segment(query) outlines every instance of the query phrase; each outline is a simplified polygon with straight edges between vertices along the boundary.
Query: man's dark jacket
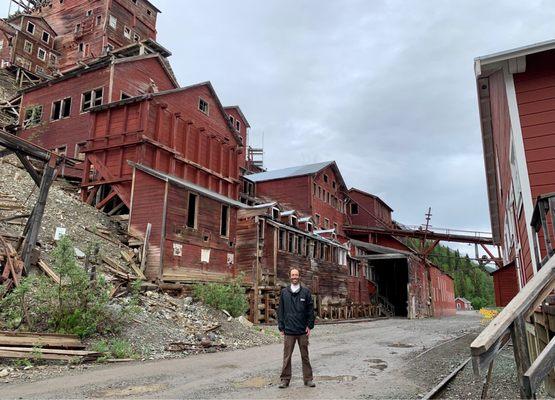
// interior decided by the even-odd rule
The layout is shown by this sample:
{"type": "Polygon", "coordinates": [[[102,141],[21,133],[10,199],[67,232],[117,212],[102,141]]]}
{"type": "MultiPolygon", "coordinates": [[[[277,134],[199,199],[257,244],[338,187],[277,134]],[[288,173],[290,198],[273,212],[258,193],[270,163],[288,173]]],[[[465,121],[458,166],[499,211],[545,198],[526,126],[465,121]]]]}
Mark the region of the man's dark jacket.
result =
{"type": "Polygon", "coordinates": [[[314,307],[311,293],[308,288],[301,286],[299,291],[292,293],[290,285],[281,291],[278,313],[278,329],[288,335],[302,335],[306,333],[306,328],[314,329],[314,313],[314,307]]]}

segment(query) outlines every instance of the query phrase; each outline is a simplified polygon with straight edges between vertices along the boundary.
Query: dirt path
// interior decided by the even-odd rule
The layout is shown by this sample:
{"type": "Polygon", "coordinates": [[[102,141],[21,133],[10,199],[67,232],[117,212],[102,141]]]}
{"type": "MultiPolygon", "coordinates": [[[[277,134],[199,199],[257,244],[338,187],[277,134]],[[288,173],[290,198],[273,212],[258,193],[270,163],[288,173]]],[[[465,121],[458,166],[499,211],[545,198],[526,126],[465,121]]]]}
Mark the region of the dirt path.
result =
{"type": "MultiPolygon", "coordinates": [[[[300,369],[300,356],[295,351],[293,372],[294,377],[290,388],[283,390],[277,388],[282,352],[281,344],[259,347],[240,351],[192,356],[187,358],[98,368],[65,376],[56,377],[38,382],[0,386],[0,398],[153,398],[376,398],[393,397],[413,398],[429,389],[429,383],[434,377],[418,381],[407,375],[406,367],[416,356],[432,346],[478,328],[480,319],[476,313],[451,318],[412,321],[401,319],[394,319],[352,324],[317,326],[311,339],[311,356],[317,387],[312,389],[303,386],[300,369]]],[[[439,353],[439,358],[451,356],[439,353]]]]}

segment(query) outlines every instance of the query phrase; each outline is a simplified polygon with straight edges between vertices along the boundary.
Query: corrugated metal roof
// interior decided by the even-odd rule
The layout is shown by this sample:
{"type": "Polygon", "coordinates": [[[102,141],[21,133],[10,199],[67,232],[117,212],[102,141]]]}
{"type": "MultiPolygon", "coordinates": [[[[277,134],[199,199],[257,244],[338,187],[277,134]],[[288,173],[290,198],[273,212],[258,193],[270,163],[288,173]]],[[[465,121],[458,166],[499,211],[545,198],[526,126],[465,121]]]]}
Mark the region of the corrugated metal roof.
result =
{"type": "Polygon", "coordinates": [[[360,241],[352,239],[348,241],[355,246],[364,248],[368,250],[376,253],[385,254],[401,254],[408,255],[413,254],[410,252],[396,249],[378,245],[360,241]]]}
{"type": "Polygon", "coordinates": [[[293,177],[314,174],[318,172],[324,168],[334,163],[333,161],[324,162],[299,166],[270,171],[254,174],[243,176],[247,179],[253,182],[259,182],[293,177]]]}
{"type": "Polygon", "coordinates": [[[257,207],[251,207],[245,204],[205,188],[184,180],[140,164],[135,163],[128,161],[130,165],[144,172],[163,180],[192,191],[215,200],[238,208],[253,209],[257,207]]]}

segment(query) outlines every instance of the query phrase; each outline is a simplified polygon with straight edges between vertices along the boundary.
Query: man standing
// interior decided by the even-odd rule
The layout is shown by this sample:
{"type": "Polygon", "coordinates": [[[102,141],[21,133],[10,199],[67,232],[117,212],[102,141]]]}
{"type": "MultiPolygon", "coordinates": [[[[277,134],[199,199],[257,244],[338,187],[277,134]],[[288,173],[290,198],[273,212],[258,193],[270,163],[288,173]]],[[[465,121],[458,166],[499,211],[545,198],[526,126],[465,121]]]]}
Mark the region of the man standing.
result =
{"type": "Polygon", "coordinates": [[[311,293],[309,289],[300,285],[300,274],[298,269],[291,269],[290,274],[290,285],[285,288],[281,291],[278,313],[278,327],[280,332],[284,338],[284,355],[280,388],[287,388],[291,379],[291,357],[295,346],[295,342],[298,342],[301,354],[304,385],[311,387],[315,387],[312,370],[310,363],[308,349],[310,332],[314,327],[314,307],[311,293]]]}

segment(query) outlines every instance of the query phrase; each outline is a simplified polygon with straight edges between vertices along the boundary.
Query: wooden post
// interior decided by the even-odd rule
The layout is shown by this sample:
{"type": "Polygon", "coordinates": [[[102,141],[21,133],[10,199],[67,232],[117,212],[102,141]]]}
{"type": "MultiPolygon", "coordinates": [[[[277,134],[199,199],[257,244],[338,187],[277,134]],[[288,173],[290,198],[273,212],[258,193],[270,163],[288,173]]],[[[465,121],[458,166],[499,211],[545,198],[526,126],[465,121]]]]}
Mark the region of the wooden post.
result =
{"type": "Polygon", "coordinates": [[[530,367],[530,361],[524,317],[521,315],[514,320],[511,329],[511,337],[513,346],[515,361],[517,368],[517,374],[520,391],[520,397],[528,399],[533,397],[533,395],[529,382],[524,379],[524,375],[530,367]]]}
{"type": "Polygon", "coordinates": [[[148,255],[149,240],[151,232],[152,227],[151,223],[148,223],[147,226],[144,239],[141,257],[141,264],[140,268],[142,273],[144,273],[146,268],[148,255]]]}
{"type": "Polygon", "coordinates": [[[33,215],[30,219],[31,222],[29,230],[22,249],[22,258],[24,262],[24,266],[27,271],[29,271],[32,253],[37,241],[40,227],[42,220],[50,187],[56,176],[56,167],[52,165],[52,161],[45,165],[43,175],[41,180],[40,189],[36,205],[33,211],[33,215]]]}
{"type": "Polygon", "coordinates": [[[19,152],[15,152],[16,155],[35,183],[36,185],[40,187],[41,182],[41,178],[27,157],[19,152]]]}

